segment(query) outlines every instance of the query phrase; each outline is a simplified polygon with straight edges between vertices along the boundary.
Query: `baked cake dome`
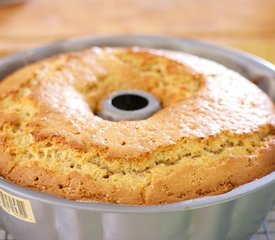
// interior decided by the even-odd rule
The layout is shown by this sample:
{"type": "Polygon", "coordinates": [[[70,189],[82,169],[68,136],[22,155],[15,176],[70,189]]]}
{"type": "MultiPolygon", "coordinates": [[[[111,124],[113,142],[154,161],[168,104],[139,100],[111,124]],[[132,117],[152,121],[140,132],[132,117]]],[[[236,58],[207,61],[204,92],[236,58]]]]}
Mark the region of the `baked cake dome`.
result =
{"type": "Polygon", "coordinates": [[[187,54],[160,50],[133,48],[98,48],[94,47],[83,51],[61,54],[24,67],[6,77],[0,84],[0,176],[15,184],[67,199],[124,204],[143,205],[163,204],[223,193],[275,171],[275,138],[274,134],[275,114],[273,103],[263,91],[240,75],[219,64],[187,54]],[[102,107],[102,101],[116,91],[125,89],[141,90],[151,94],[160,101],[162,109],[146,119],[129,121],[110,121],[97,116],[102,107]]]}

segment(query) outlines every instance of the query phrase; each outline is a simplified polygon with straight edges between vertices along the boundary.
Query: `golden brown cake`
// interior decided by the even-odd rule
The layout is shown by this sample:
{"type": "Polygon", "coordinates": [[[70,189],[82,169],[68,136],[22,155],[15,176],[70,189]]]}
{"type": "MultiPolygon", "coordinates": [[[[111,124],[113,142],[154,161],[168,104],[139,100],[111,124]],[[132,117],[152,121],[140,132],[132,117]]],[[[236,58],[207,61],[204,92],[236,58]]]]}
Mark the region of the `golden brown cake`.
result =
{"type": "Polygon", "coordinates": [[[255,180],[275,170],[275,138],[274,134],[275,114],[273,103],[260,89],[238,74],[216,63],[190,55],[166,51],[134,48],[130,49],[92,48],[83,51],[63,54],[29,65],[6,77],[0,85],[0,175],[15,184],[69,199],[125,204],[147,205],[168,203],[227,192],[240,185],[255,180]],[[162,109],[146,120],[112,122],[100,118],[96,114],[101,108],[101,102],[113,92],[121,89],[137,89],[149,92],[161,101],[162,109]]]}

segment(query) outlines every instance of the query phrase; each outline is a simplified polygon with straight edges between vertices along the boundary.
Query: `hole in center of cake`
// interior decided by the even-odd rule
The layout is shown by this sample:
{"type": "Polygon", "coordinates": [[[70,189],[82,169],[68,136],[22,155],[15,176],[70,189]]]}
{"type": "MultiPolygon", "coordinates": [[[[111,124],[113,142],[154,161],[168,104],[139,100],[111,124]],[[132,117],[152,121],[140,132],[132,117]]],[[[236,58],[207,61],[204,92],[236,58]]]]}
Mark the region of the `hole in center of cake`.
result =
{"type": "Polygon", "coordinates": [[[107,98],[102,102],[102,106],[101,110],[97,115],[106,120],[116,121],[127,120],[141,120],[146,119],[161,109],[160,101],[148,92],[132,89],[127,90],[123,90],[114,92],[107,98]]]}
{"type": "Polygon", "coordinates": [[[125,110],[132,111],[141,109],[147,106],[148,105],[148,101],[145,97],[134,94],[122,94],[113,98],[111,102],[113,106],[121,110],[125,110]]]}

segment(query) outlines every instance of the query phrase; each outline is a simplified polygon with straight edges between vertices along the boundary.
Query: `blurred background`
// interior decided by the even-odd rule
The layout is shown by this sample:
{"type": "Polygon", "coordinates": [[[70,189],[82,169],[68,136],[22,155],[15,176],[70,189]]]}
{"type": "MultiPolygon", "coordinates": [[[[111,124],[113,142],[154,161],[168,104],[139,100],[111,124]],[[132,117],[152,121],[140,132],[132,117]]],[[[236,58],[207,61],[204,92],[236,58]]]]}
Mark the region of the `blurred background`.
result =
{"type": "MultiPolygon", "coordinates": [[[[10,5],[3,4],[0,8],[0,56],[2,56],[57,40],[82,35],[138,34],[169,35],[201,39],[243,50],[259,56],[275,63],[275,0],[155,0],[138,0],[134,1],[128,0],[26,0],[20,4],[10,5]]],[[[0,0],[3,3],[16,0],[0,0]]]]}

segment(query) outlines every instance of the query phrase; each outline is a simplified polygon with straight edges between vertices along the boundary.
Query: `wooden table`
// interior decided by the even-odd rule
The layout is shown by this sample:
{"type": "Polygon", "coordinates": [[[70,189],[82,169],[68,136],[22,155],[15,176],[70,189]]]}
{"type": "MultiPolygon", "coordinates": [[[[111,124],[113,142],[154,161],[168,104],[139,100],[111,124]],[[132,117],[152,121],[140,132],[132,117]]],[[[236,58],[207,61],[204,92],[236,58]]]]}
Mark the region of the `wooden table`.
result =
{"type": "Polygon", "coordinates": [[[79,35],[100,35],[125,33],[132,34],[148,34],[169,35],[189,37],[202,39],[237,48],[257,55],[275,63],[275,0],[137,0],[133,1],[127,0],[28,0],[23,4],[6,7],[0,7],[0,57],[14,52],[33,47],[53,41],[79,35]]]}

